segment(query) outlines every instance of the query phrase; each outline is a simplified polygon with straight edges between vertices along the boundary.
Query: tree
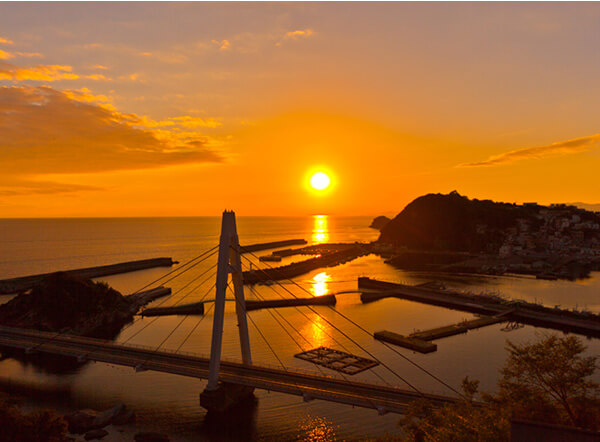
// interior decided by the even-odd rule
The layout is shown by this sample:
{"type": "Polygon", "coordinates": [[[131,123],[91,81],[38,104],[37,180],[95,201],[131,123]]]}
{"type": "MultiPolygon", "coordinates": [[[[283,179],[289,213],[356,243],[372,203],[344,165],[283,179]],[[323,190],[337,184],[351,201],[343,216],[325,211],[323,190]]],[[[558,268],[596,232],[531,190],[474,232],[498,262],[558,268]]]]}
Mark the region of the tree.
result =
{"type": "Polygon", "coordinates": [[[405,434],[405,441],[433,441],[440,442],[444,441],[461,442],[490,442],[509,441],[510,432],[510,415],[506,409],[499,407],[496,403],[488,402],[484,406],[474,401],[479,382],[470,380],[467,376],[462,382],[463,399],[439,408],[434,408],[426,401],[419,401],[411,404],[408,413],[401,419],[400,424],[405,434]]]}
{"type": "Polygon", "coordinates": [[[509,356],[501,372],[497,395],[483,394],[483,403],[475,403],[474,398],[478,389],[478,381],[463,380],[464,399],[437,409],[426,402],[415,402],[400,422],[405,435],[405,440],[446,442],[505,441],[510,440],[510,420],[514,418],[572,426],[598,430],[600,425],[600,387],[590,379],[596,368],[597,357],[582,356],[586,348],[580,339],[572,336],[564,337],[546,335],[536,342],[519,345],[508,341],[506,346],[509,356]]]}
{"type": "Polygon", "coordinates": [[[498,399],[512,409],[514,415],[523,419],[542,421],[587,428],[597,430],[600,419],[600,387],[590,379],[596,368],[597,356],[582,356],[586,348],[579,338],[573,336],[561,337],[554,335],[548,335],[536,343],[518,345],[508,342],[506,347],[509,353],[509,357],[502,371],[502,377],[499,383],[498,399]]]}

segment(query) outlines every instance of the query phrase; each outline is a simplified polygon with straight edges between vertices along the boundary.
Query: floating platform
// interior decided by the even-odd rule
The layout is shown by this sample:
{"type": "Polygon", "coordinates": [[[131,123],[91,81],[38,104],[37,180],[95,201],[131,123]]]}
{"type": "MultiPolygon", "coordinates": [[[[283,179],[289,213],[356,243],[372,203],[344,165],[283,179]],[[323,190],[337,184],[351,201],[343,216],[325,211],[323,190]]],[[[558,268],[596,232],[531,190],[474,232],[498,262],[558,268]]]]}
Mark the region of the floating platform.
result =
{"type": "Polygon", "coordinates": [[[455,324],[453,325],[445,326],[423,331],[416,332],[409,335],[410,338],[418,339],[426,341],[429,341],[460,334],[467,333],[468,329],[467,327],[461,324],[455,324]]]}
{"type": "Polygon", "coordinates": [[[335,295],[324,295],[322,296],[317,296],[309,298],[278,299],[276,300],[246,300],[246,310],[248,311],[269,308],[275,308],[290,307],[312,305],[336,305],[336,299],[335,295]]]}
{"type": "Polygon", "coordinates": [[[204,315],[204,302],[199,302],[195,303],[177,306],[165,307],[148,308],[141,312],[141,316],[157,316],[180,315],[204,315]]]}
{"type": "Polygon", "coordinates": [[[479,295],[405,285],[380,281],[368,278],[359,278],[358,285],[361,292],[361,299],[363,303],[371,302],[390,297],[408,300],[488,316],[502,317],[510,321],[585,335],[591,337],[600,337],[600,315],[588,312],[582,312],[546,307],[541,305],[519,300],[508,301],[496,296],[479,295]]]}
{"type": "Polygon", "coordinates": [[[303,245],[307,244],[307,241],[303,239],[290,239],[292,240],[287,240],[271,242],[254,244],[240,247],[241,253],[247,253],[265,250],[272,249],[294,245],[303,245]]]}
{"type": "Polygon", "coordinates": [[[347,374],[353,375],[379,365],[376,361],[364,358],[337,350],[325,347],[318,347],[318,348],[296,354],[295,357],[327,368],[347,374]]]}
{"type": "Polygon", "coordinates": [[[410,349],[424,354],[434,352],[437,350],[437,345],[421,339],[411,337],[407,337],[390,331],[385,330],[383,331],[375,332],[374,337],[375,339],[410,349]]]}
{"type": "MultiPolygon", "coordinates": [[[[150,259],[131,261],[108,265],[69,270],[63,272],[79,278],[88,279],[117,274],[130,272],[157,267],[169,267],[177,263],[170,258],[153,258],[150,259]]],[[[23,292],[31,289],[40,281],[44,278],[56,272],[51,272],[47,273],[0,280],[0,294],[7,294],[23,292]]]]}

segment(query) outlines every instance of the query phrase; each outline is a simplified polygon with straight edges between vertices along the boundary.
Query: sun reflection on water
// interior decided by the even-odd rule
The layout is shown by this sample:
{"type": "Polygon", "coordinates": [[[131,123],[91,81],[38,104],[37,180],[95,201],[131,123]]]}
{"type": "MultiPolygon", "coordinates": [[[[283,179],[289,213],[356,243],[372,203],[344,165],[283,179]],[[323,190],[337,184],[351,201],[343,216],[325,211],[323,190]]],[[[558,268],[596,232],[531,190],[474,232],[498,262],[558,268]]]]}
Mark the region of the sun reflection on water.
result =
{"type": "Polygon", "coordinates": [[[329,327],[327,323],[322,319],[320,315],[314,315],[310,320],[303,328],[301,332],[312,344],[313,348],[322,346],[326,346],[329,344],[331,332],[326,332],[329,327]]]}
{"type": "Polygon", "coordinates": [[[329,215],[313,215],[313,220],[312,243],[321,243],[329,241],[328,216],[329,215]]]}
{"type": "Polygon", "coordinates": [[[332,277],[325,272],[321,272],[313,277],[312,293],[316,296],[322,296],[328,294],[329,291],[328,282],[332,277]]]}
{"type": "Polygon", "coordinates": [[[331,422],[324,418],[311,416],[309,415],[300,425],[300,429],[303,433],[301,440],[305,441],[316,442],[334,441],[337,439],[335,429],[331,422]]]}

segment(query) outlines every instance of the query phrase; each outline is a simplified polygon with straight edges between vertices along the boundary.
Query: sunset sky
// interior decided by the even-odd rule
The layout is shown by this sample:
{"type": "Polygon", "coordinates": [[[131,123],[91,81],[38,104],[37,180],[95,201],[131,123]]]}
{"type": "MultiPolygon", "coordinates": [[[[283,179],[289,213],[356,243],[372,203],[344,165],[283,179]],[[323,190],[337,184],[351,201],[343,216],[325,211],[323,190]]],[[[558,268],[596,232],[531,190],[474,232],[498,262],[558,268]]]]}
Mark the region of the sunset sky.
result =
{"type": "Polygon", "coordinates": [[[418,195],[457,190],[467,196],[505,201],[572,202],[600,203],[600,3],[48,3],[0,3],[0,15],[0,217],[219,215],[223,209],[233,209],[240,215],[364,215],[395,214],[418,195]],[[332,185],[320,193],[307,186],[312,173],[319,171],[329,174],[332,185]]]}

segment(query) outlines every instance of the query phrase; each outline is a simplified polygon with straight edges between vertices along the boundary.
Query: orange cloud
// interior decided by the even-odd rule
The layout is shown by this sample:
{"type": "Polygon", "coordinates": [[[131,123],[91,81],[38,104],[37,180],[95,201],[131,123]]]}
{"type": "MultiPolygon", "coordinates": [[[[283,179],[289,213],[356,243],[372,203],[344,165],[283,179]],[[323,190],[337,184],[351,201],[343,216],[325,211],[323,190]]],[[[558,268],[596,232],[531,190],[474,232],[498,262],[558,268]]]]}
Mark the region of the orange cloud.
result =
{"type": "Polygon", "coordinates": [[[222,125],[218,120],[213,118],[203,119],[203,118],[188,116],[181,116],[179,117],[173,117],[171,118],[175,123],[187,128],[192,128],[205,127],[214,128],[222,125]]]}
{"type": "Polygon", "coordinates": [[[215,45],[219,46],[219,50],[227,50],[231,48],[231,45],[230,41],[226,39],[222,40],[216,40],[214,39],[210,41],[215,45]]]}
{"type": "Polygon", "coordinates": [[[92,66],[93,69],[106,70],[110,69],[109,68],[105,66],[101,65],[96,65],[92,66]]]}
{"type": "Polygon", "coordinates": [[[16,56],[32,58],[35,57],[39,58],[43,58],[43,56],[41,53],[35,52],[16,52],[14,53],[16,56]]]}
{"type": "Polygon", "coordinates": [[[11,176],[9,180],[0,180],[0,197],[4,197],[28,195],[49,195],[71,193],[83,191],[102,190],[101,188],[94,186],[62,183],[47,181],[42,181],[27,179],[21,179],[11,176]]]}
{"type": "Polygon", "coordinates": [[[152,130],[136,127],[140,119],[137,115],[120,113],[99,105],[93,101],[99,98],[86,90],[63,92],[47,87],[12,86],[0,88],[0,163],[11,167],[4,169],[3,174],[11,173],[15,175],[34,176],[49,174],[63,174],[158,168],[171,165],[214,162],[222,162],[224,158],[212,148],[211,140],[198,132],[174,133],[164,130],[152,130]]]}
{"type": "Polygon", "coordinates": [[[18,67],[7,63],[0,63],[0,80],[11,80],[22,81],[26,80],[43,81],[53,81],[79,79],[78,75],[72,73],[72,67],[64,65],[41,65],[25,68],[18,67]]]}
{"type": "Polygon", "coordinates": [[[309,28],[304,29],[300,29],[286,32],[283,36],[275,45],[280,46],[282,45],[283,41],[288,40],[298,40],[307,38],[315,34],[313,30],[309,28]]]}
{"type": "Polygon", "coordinates": [[[1,50],[0,51],[0,60],[6,60],[14,57],[14,55],[8,52],[1,50]]]}
{"type": "Polygon", "coordinates": [[[314,34],[314,30],[306,28],[308,29],[290,31],[285,34],[285,38],[292,39],[296,39],[309,37],[314,34]]]}
{"type": "Polygon", "coordinates": [[[13,43],[14,42],[10,40],[2,37],[0,37],[0,44],[7,44],[12,45],[13,43]]]}
{"type": "Polygon", "coordinates": [[[493,156],[483,161],[462,164],[458,167],[467,167],[494,166],[512,163],[525,160],[534,159],[540,159],[548,157],[568,155],[587,151],[591,149],[600,142],[600,134],[599,134],[553,143],[549,145],[518,149],[493,156]]]}
{"type": "Polygon", "coordinates": [[[87,79],[99,81],[112,81],[112,78],[106,76],[101,74],[92,74],[90,75],[84,76],[85,79],[87,79]]]}

